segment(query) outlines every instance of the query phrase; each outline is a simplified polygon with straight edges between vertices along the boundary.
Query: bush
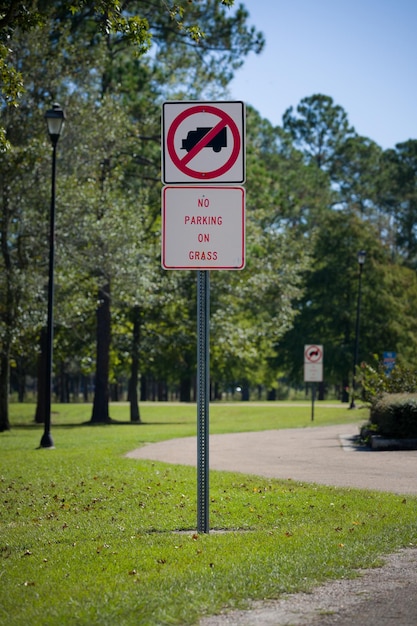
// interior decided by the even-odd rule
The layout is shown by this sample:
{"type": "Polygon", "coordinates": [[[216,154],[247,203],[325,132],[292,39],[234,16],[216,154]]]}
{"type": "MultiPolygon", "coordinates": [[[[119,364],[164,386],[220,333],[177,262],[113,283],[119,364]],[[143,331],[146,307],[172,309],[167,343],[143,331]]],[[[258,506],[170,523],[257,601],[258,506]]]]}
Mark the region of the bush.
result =
{"type": "Polygon", "coordinates": [[[391,394],[387,393],[380,396],[372,403],[370,415],[370,421],[371,429],[377,434],[387,438],[417,438],[417,393],[397,393],[391,394]]]}
{"type": "Polygon", "coordinates": [[[393,369],[389,374],[386,373],[383,362],[378,362],[375,366],[367,363],[362,363],[358,369],[357,380],[362,389],[362,397],[364,401],[372,403],[384,394],[410,394],[417,393],[417,370],[397,363],[393,369]]]}

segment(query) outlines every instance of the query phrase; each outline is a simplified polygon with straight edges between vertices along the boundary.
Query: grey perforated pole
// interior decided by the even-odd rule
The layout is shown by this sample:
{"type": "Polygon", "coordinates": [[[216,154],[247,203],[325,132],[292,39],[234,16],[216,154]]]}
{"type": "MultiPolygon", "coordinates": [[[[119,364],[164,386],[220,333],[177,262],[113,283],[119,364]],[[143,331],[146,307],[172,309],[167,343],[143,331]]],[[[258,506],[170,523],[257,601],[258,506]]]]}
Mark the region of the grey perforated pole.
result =
{"type": "Polygon", "coordinates": [[[210,309],[210,291],[209,270],[197,270],[197,277],[197,532],[209,533],[209,411],[210,389],[210,362],[209,339],[210,309]]]}

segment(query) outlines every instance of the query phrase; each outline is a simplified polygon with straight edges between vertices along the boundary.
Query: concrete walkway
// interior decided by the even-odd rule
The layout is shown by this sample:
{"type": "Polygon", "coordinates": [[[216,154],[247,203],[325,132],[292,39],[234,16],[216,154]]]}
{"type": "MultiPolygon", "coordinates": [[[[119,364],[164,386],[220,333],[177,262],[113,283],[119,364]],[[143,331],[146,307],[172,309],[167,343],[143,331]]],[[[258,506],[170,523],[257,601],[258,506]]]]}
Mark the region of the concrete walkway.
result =
{"type": "MultiPolygon", "coordinates": [[[[209,439],[209,469],[222,470],[336,486],[378,490],[404,494],[417,494],[417,451],[374,451],[361,449],[352,445],[352,437],[359,435],[358,424],[330,426],[217,435],[211,435],[209,439]]],[[[195,436],[146,445],[127,454],[132,458],[155,460],[175,464],[196,465],[197,453],[197,444],[195,436]]]]}
{"type": "MultiPolygon", "coordinates": [[[[209,469],[236,471],[245,473],[328,485],[385,491],[401,494],[417,494],[417,451],[374,451],[357,448],[353,444],[353,437],[358,435],[358,424],[218,435],[211,435],[209,442],[209,469]]],[[[361,571],[359,578],[330,581],[308,593],[293,594],[274,601],[254,602],[250,610],[228,612],[201,619],[199,626],[391,626],[415,626],[417,622],[417,548],[411,547],[385,558],[385,565],[380,568],[361,571]]],[[[195,436],[147,445],[128,454],[130,458],[146,459],[176,464],[196,465],[197,445],[195,436]]]]}

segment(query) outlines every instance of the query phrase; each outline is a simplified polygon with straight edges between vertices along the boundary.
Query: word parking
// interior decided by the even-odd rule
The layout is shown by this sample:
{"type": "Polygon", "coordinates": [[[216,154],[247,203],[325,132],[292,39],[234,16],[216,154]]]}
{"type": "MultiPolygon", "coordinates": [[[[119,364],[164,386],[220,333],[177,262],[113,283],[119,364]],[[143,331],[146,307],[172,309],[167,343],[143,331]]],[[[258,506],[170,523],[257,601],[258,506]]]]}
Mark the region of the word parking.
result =
{"type": "Polygon", "coordinates": [[[217,225],[221,226],[223,222],[223,216],[214,216],[204,215],[206,216],[198,215],[197,216],[191,215],[186,215],[184,218],[184,223],[191,225],[199,225],[206,226],[217,225]]]}

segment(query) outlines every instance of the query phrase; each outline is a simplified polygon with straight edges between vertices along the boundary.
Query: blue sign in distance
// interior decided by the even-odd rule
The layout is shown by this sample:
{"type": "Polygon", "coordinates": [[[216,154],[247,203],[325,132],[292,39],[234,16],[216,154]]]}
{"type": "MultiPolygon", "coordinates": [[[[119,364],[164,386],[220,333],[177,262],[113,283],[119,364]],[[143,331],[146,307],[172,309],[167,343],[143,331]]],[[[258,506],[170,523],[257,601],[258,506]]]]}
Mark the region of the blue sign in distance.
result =
{"type": "Polygon", "coordinates": [[[390,375],[390,374],[395,366],[396,360],[396,352],[390,352],[388,351],[383,353],[383,362],[386,375],[390,375]]]}

